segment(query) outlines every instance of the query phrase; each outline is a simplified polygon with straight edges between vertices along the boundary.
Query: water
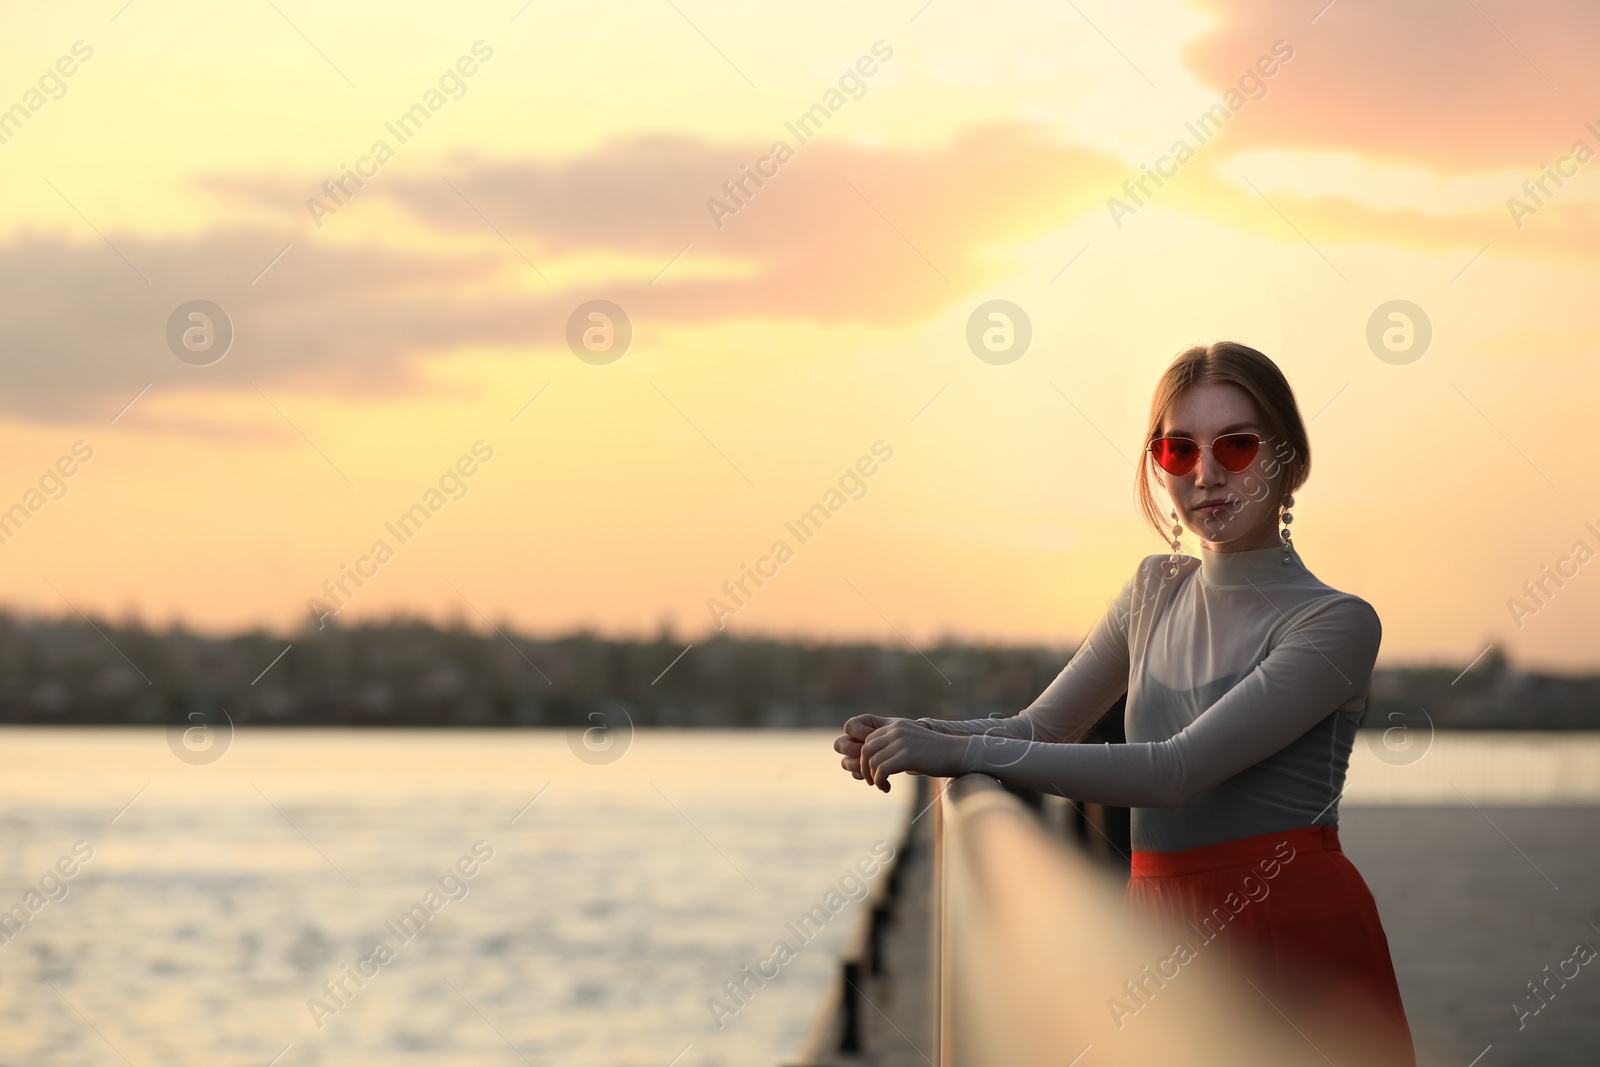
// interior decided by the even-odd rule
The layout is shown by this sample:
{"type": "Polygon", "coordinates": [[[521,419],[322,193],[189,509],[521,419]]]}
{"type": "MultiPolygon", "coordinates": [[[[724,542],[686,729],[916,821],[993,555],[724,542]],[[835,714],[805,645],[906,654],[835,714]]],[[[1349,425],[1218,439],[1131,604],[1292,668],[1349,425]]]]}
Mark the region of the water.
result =
{"type": "Polygon", "coordinates": [[[1426,734],[1414,729],[1409,737],[1402,731],[1361,730],[1353,749],[1342,805],[1600,805],[1600,731],[1547,732],[1484,731],[1426,734]]]}
{"type": "MultiPolygon", "coordinates": [[[[0,949],[0,1064],[271,1064],[560,1064],[564,1067],[772,1067],[798,1054],[825,1001],[840,949],[864,909],[850,902],[807,944],[785,927],[839,886],[879,840],[897,845],[912,791],[881,795],[840,772],[829,732],[641,732],[621,760],[602,766],[578,759],[561,732],[252,731],[240,734],[220,761],[202,767],[178,760],[161,731],[0,729],[0,909],[49,898],[0,949]],[[744,968],[770,958],[779,938],[799,952],[719,1030],[706,1003],[744,968]],[[408,942],[387,928],[419,902],[427,922],[408,942]],[[376,940],[385,940],[394,958],[371,963],[376,940]],[[344,993],[329,997],[322,984],[344,977],[344,993]],[[464,857],[473,877],[446,875],[464,857]],[[45,878],[59,860],[74,876],[45,878]],[[370,974],[359,989],[344,969],[370,974]]],[[[1600,735],[1440,735],[1427,747],[1384,747],[1379,734],[1362,734],[1354,750],[1345,804],[1600,804],[1600,735]]]]}
{"type": "Polygon", "coordinates": [[[94,854],[0,951],[0,1064],[256,1064],[319,1064],[473,1064],[654,1065],[773,1065],[797,1054],[821,1010],[842,944],[864,909],[850,902],[807,945],[784,928],[843,881],[851,894],[863,883],[844,877],[881,840],[897,846],[911,790],[882,795],[842,774],[828,733],[641,733],[623,759],[606,767],[580,762],[559,732],[294,732],[241,734],[218,763],[193,767],[174,758],[161,731],[0,731],[0,812],[8,845],[0,862],[0,902],[10,908],[81,840],[94,854]],[[782,937],[799,952],[718,1031],[706,1002],[746,965],[756,966],[782,937]],[[420,901],[428,921],[408,943],[386,927],[420,901]],[[345,968],[371,974],[359,988],[347,977],[343,1006],[321,989],[345,968]],[[474,876],[440,879],[463,856],[474,876]],[[384,965],[372,956],[380,937],[394,954],[384,965]]]}

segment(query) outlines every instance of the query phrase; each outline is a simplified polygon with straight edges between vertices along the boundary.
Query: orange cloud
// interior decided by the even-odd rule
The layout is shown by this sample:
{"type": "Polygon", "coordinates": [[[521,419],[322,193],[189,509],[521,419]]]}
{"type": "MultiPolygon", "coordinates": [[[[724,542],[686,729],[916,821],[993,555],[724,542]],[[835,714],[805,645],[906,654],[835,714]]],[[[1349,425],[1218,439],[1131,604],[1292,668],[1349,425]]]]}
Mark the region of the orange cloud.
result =
{"type": "Polygon", "coordinates": [[[1337,0],[1305,0],[1290,6],[1263,0],[1194,0],[1217,21],[1213,30],[1186,44],[1183,62],[1219,91],[1231,85],[1277,39],[1293,45],[1296,58],[1271,85],[1271,103],[1254,109],[1229,135],[1233,149],[1264,147],[1349,151],[1373,159],[1416,164],[1445,175],[1508,167],[1532,168],[1566,150],[1588,119],[1600,118],[1599,76],[1587,51],[1600,32],[1600,8],[1575,0],[1524,8],[1506,2],[1433,0],[1404,4],[1368,4],[1337,0]]]}
{"type": "MultiPolygon", "coordinates": [[[[229,230],[173,239],[110,233],[108,246],[33,235],[0,247],[0,282],[15,298],[16,313],[0,321],[0,347],[31,355],[13,366],[0,403],[11,415],[46,419],[115,411],[146,384],[184,389],[248,389],[248,382],[286,382],[379,395],[418,387],[417,360],[470,346],[559,347],[571,308],[596,295],[617,301],[637,323],[707,324],[750,318],[889,325],[925,319],[989,283],[1005,269],[986,250],[1034,236],[1078,216],[1102,210],[1104,192],[1124,168],[1107,155],[1050,139],[1034,127],[1007,124],[969,131],[928,153],[820,143],[799,146],[790,160],[718,228],[705,202],[769,146],[722,147],[688,139],[642,138],[559,163],[462,161],[446,179],[373,182],[352,209],[383,199],[418,223],[398,246],[350,245],[290,231],[229,230]],[[686,246],[751,268],[726,278],[667,272],[655,285],[645,277],[564,281],[559,266],[563,254],[648,252],[665,265],[686,246]],[[233,350],[219,363],[198,369],[179,362],[166,348],[166,319],[180,303],[201,296],[225,308],[237,331],[233,350]],[[460,240],[487,232],[486,216],[535,262],[551,264],[545,293],[509,281],[506,269],[527,270],[510,249],[490,253],[460,240]]],[[[230,202],[285,203],[302,193],[279,176],[209,179],[206,188],[230,202]]]]}

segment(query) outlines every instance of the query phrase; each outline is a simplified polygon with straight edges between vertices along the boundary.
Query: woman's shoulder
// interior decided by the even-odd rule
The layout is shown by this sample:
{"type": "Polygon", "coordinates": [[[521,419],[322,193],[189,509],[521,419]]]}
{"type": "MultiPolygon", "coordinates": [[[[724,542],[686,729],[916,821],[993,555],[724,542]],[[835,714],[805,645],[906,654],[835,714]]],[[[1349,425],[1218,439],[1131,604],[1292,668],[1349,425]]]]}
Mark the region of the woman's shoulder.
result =
{"type": "Polygon", "coordinates": [[[1176,560],[1176,574],[1173,573],[1173,553],[1168,552],[1145,556],[1140,560],[1130,581],[1134,585],[1148,585],[1170,582],[1176,578],[1181,578],[1195,571],[1201,565],[1198,558],[1180,553],[1176,560]]]}
{"type": "Polygon", "coordinates": [[[1335,627],[1341,631],[1366,637],[1375,643],[1381,640],[1382,628],[1381,619],[1372,604],[1359,595],[1338,589],[1307,573],[1308,582],[1304,584],[1305,594],[1300,603],[1285,614],[1293,625],[1302,626],[1314,622],[1320,625],[1335,627]]]}
{"type": "Polygon", "coordinates": [[[1336,608],[1341,611],[1358,614],[1369,614],[1376,619],[1376,612],[1370,603],[1360,596],[1336,587],[1323,580],[1310,571],[1301,559],[1297,550],[1295,554],[1301,579],[1299,583],[1305,592],[1305,601],[1326,608],[1336,608]]]}
{"type": "Polygon", "coordinates": [[[1201,562],[1195,557],[1179,554],[1174,568],[1173,555],[1169,552],[1147,556],[1140,560],[1123,590],[1131,611],[1136,614],[1143,607],[1154,603],[1165,594],[1171,593],[1198,570],[1201,562]]]}

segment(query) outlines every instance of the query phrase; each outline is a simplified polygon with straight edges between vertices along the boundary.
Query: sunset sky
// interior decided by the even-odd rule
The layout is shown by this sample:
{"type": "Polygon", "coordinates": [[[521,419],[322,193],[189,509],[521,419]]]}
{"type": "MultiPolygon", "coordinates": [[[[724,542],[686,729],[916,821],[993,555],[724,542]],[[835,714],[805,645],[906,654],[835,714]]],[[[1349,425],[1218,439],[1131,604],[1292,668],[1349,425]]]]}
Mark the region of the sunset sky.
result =
{"type": "Polygon", "coordinates": [[[1137,518],[1131,486],[1151,390],[1166,362],[1189,343],[1240,339],[1280,362],[1310,423],[1314,471],[1296,506],[1295,544],[1321,579],[1369,599],[1384,622],[1383,662],[1468,661],[1495,641],[1519,664],[1569,670],[1597,667],[1600,565],[1572,557],[1576,541],[1600,553],[1600,472],[1567,448],[1593,419],[1600,334],[1600,76],[1591,57],[1600,11],[1583,4],[1290,2],[809,4],[786,10],[705,0],[428,4],[70,2],[11,11],[0,52],[0,405],[0,506],[28,514],[0,548],[0,603],[22,612],[102,614],[218,630],[304,625],[309,601],[383,540],[393,551],[339,616],[341,623],[404,611],[554,634],[581,626],[643,636],[669,622],[687,644],[713,628],[706,602],[783,539],[794,554],[726,625],[728,632],[929,643],[942,637],[1069,644],[1084,634],[1142,557],[1165,547],[1137,518]],[[235,330],[225,357],[196,367],[168,350],[168,318],[192,299],[220,305],[235,330]],[[611,363],[578,359],[565,340],[574,308],[611,300],[631,318],[632,346],[611,363]],[[991,364],[967,347],[968,317],[996,298],[1026,311],[1033,341],[1019,360],[991,364]],[[1368,319],[1391,300],[1410,300],[1432,322],[1422,357],[1390,363],[1368,347],[1368,319]],[[893,451],[808,544],[785,530],[879,442],[893,451]],[[404,544],[387,529],[481,441],[493,459],[463,462],[422,531],[404,544]],[[1573,576],[1537,605],[1522,590],[1565,557],[1573,576]],[[1136,204],[1123,186],[1160,162],[1167,176],[1136,204]],[[769,176],[737,205],[723,190],[749,167],[769,176]],[[1191,127],[1219,102],[1231,117],[1202,142],[1191,127]],[[369,177],[347,197],[324,189],[360,167],[369,177]]]}

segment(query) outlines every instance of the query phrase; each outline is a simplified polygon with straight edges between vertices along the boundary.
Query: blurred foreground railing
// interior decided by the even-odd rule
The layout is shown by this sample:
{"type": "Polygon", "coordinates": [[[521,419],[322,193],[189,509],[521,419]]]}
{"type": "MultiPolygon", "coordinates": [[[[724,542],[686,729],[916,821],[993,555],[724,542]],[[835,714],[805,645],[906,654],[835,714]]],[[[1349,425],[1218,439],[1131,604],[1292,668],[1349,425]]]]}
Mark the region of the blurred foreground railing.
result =
{"type": "MultiPolygon", "coordinates": [[[[926,978],[931,940],[927,935],[928,897],[932,884],[931,779],[914,777],[905,783],[914,787],[913,820],[905,827],[886,875],[876,880],[861,905],[842,950],[833,981],[811,1033],[793,1062],[811,1067],[839,1064],[879,1064],[885,1027],[908,1047],[896,1050],[916,1057],[910,1067],[923,1064],[932,1052],[933,989],[926,978]]],[[[895,1067],[900,1059],[890,1055],[884,1067],[895,1067]]]]}
{"type": "Polygon", "coordinates": [[[1174,939],[1134,920],[1122,901],[1123,885],[1102,865],[1051,834],[1023,801],[986,775],[968,775],[954,781],[934,780],[939,801],[933,809],[933,980],[936,990],[937,1067],[1048,1067],[1129,1065],[1326,1065],[1326,1060],[1273,1011],[1269,1001],[1248,1002],[1233,984],[1216,982],[1217,970],[1152,980],[1150,968],[1173,955],[1174,939]],[[1136,1015],[1112,1010],[1116,1002],[1137,1007],[1136,1015]]]}

